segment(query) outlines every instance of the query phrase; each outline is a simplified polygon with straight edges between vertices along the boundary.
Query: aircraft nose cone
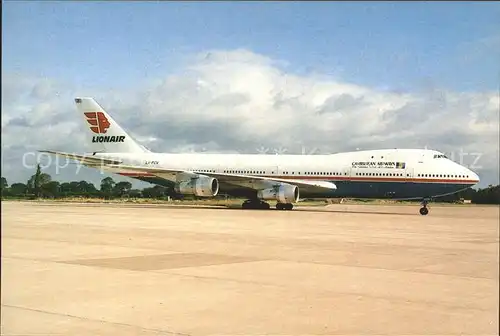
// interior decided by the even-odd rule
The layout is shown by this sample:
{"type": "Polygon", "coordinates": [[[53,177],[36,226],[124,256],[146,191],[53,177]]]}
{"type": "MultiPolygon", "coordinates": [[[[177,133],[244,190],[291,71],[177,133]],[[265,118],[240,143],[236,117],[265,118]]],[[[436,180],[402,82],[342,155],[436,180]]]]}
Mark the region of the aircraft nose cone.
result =
{"type": "Polygon", "coordinates": [[[470,170],[469,169],[469,174],[468,174],[471,181],[471,182],[478,183],[480,182],[480,179],[478,175],[474,172],[470,170]]]}

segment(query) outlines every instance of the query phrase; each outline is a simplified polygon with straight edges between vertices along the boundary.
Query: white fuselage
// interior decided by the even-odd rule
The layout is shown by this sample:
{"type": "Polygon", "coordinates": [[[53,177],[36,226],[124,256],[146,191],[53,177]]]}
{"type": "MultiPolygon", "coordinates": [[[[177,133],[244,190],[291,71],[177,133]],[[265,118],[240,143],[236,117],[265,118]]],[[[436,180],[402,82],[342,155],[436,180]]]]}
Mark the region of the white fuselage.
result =
{"type": "MultiPolygon", "coordinates": [[[[325,155],[270,155],[248,154],[202,154],[198,153],[180,154],[145,153],[110,153],[96,154],[102,157],[120,159],[125,165],[183,170],[201,173],[206,172],[292,179],[328,181],[337,184],[337,191],[320,194],[301,193],[302,197],[325,197],[394,198],[405,199],[435,197],[455,193],[479,182],[479,178],[474,172],[446,158],[442,153],[432,150],[410,149],[387,149],[383,150],[359,151],[325,155]]],[[[127,172],[121,168],[109,171],[157,184],[152,174],[132,172],[127,172]]]]}

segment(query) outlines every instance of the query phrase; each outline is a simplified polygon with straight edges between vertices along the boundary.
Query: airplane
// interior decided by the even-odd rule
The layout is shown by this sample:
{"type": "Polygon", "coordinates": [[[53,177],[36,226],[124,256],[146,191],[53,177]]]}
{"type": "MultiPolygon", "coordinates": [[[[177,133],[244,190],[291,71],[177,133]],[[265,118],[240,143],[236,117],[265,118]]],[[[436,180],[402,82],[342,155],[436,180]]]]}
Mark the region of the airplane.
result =
{"type": "Polygon", "coordinates": [[[419,211],[421,215],[428,215],[427,203],[433,199],[462,191],[478,183],[479,176],[469,169],[451,160],[439,151],[424,149],[389,149],[367,150],[332,154],[302,155],[224,154],[192,153],[155,153],[135,141],[92,97],[74,98],[78,112],[84,119],[88,129],[88,138],[93,151],[82,155],[50,150],[39,151],[75,160],[86,166],[167,187],[172,195],[194,195],[200,197],[214,197],[220,194],[246,198],[242,205],[242,209],[270,209],[269,201],[276,201],[276,210],[291,210],[300,198],[317,199],[338,198],[420,200],[422,205],[419,211]]]}

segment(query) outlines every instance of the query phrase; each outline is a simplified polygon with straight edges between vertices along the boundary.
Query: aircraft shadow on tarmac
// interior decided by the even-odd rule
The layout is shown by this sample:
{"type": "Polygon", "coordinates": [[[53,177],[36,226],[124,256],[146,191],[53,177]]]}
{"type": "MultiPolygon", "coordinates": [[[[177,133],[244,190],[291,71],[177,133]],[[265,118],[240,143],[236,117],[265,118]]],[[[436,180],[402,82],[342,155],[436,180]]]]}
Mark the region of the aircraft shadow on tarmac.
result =
{"type": "MultiPolygon", "coordinates": [[[[418,212],[410,213],[391,211],[363,211],[340,209],[336,209],[330,206],[328,209],[320,206],[312,208],[311,207],[303,208],[299,206],[290,211],[291,210],[278,210],[273,207],[269,209],[243,209],[239,207],[230,207],[223,205],[185,205],[163,204],[137,204],[93,203],[66,203],[63,205],[70,206],[97,207],[111,207],[134,208],[166,209],[204,210],[208,209],[213,210],[242,211],[250,213],[255,212],[275,211],[288,212],[296,212],[335,213],[358,214],[383,215],[420,216],[418,212]]],[[[54,206],[64,204],[52,203],[37,203],[37,205],[54,206]]]]}
{"type": "MultiPolygon", "coordinates": [[[[272,207],[269,209],[243,209],[239,207],[227,207],[223,205],[217,206],[209,206],[187,205],[164,205],[158,205],[153,207],[162,208],[170,208],[195,210],[212,209],[240,211],[244,211],[249,213],[256,212],[274,211],[287,212],[295,212],[336,213],[359,214],[382,215],[390,215],[413,216],[420,215],[417,211],[414,213],[410,213],[391,211],[360,211],[354,210],[336,209],[331,207],[327,209],[323,207],[319,207],[311,208],[312,207],[305,208],[297,207],[292,210],[278,210],[272,207]]],[[[132,207],[141,206],[139,205],[129,205],[132,207]]]]}

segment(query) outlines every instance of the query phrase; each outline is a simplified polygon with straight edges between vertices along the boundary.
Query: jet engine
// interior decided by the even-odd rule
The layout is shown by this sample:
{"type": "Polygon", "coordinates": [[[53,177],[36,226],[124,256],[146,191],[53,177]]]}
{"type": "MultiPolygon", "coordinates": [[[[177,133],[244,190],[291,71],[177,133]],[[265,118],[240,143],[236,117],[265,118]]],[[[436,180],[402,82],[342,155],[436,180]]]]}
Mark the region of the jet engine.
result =
{"type": "Polygon", "coordinates": [[[288,184],[281,184],[281,185],[271,188],[258,191],[257,198],[265,200],[276,200],[281,203],[294,203],[298,201],[299,197],[299,188],[296,186],[288,184]]]}
{"type": "Polygon", "coordinates": [[[203,197],[211,197],[216,196],[219,190],[219,184],[217,179],[207,176],[200,175],[198,177],[185,181],[178,182],[175,186],[175,190],[177,193],[184,194],[193,195],[203,197]]]}

